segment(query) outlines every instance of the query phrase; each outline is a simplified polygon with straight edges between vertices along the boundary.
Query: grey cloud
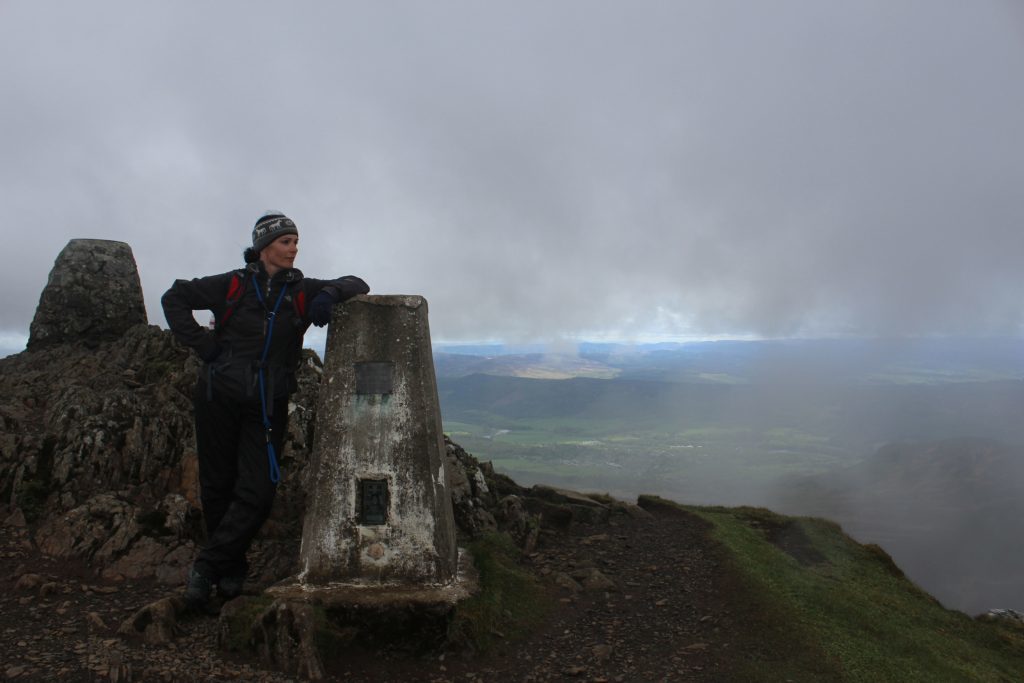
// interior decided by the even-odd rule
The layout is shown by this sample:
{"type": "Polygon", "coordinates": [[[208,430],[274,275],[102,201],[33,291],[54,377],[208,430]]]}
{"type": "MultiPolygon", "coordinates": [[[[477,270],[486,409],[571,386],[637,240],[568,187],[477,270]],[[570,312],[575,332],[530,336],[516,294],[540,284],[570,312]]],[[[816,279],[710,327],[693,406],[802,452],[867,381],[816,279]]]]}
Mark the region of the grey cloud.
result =
{"type": "Polygon", "coordinates": [[[254,218],[271,206],[292,214],[302,231],[300,266],[312,275],[359,273],[379,292],[422,293],[430,299],[433,335],[442,339],[553,338],[583,334],[795,335],[1019,332],[1024,315],[1020,299],[1024,163],[1024,96],[1012,78],[1024,65],[1024,16],[1009,3],[905,2],[842,4],[807,2],[492,3],[322,4],[292,8],[270,3],[76,6],[10,1],[0,9],[0,87],[20,104],[4,113],[0,180],[22,254],[0,275],[6,296],[0,330],[25,333],[51,263],[68,238],[83,236],[125,239],[136,252],[152,321],[162,323],[157,299],[171,280],[235,267],[254,218]]]}

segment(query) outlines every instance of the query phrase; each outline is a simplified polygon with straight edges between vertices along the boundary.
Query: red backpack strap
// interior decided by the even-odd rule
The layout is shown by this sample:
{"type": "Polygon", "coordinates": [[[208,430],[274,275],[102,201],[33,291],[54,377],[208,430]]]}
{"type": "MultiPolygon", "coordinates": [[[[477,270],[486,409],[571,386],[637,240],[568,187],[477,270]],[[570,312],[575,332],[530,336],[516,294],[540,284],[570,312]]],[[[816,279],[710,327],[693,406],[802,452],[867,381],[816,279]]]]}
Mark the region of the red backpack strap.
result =
{"type": "Polygon", "coordinates": [[[230,281],[226,298],[228,302],[235,302],[239,298],[244,285],[243,284],[244,280],[239,272],[234,272],[230,281]]]}
{"type": "Polygon", "coordinates": [[[218,330],[222,329],[229,321],[238,303],[246,291],[247,279],[244,272],[237,271],[232,274],[226,295],[224,312],[217,326],[218,330]]]}
{"type": "Polygon", "coordinates": [[[306,309],[307,305],[305,292],[300,282],[298,289],[300,290],[293,296],[294,307],[296,315],[299,320],[304,320],[306,315],[306,309]]]}

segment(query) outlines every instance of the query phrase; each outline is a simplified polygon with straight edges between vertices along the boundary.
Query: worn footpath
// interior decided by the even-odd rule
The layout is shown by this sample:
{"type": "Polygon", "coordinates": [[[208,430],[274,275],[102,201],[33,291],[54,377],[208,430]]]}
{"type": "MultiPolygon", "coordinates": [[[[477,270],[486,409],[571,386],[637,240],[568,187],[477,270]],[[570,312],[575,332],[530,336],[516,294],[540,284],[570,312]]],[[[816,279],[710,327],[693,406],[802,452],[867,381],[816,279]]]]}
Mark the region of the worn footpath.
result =
{"type": "MultiPolygon", "coordinates": [[[[724,584],[714,546],[705,537],[705,524],[687,513],[656,509],[650,518],[621,518],[605,524],[572,526],[570,530],[544,530],[533,553],[523,557],[523,567],[541,579],[550,602],[546,618],[529,633],[514,639],[498,631],[498,644],[485,654],[449,650],[413,655],[385,650],[345,652],[329,675],[329,680],[362,681],[678,681],[728,680],[729,661],[750,648],[737,634],[729,587],[724,584]]],[[[87,567],[45,559],[32,545],[24,528],[9,525],[0,529],[3,589],[0,593],[0,674],[7,680],[126,681],[285,681],[293,678],[268,668],[257,659],[217,649],[218,619],[201,615],[180,622],[178,635],[166,645],[152,645],[116,634],[119,625],[141,607],[169,593],[166,587],[145,581],[117,582],[97,578],[87,567]]]]}

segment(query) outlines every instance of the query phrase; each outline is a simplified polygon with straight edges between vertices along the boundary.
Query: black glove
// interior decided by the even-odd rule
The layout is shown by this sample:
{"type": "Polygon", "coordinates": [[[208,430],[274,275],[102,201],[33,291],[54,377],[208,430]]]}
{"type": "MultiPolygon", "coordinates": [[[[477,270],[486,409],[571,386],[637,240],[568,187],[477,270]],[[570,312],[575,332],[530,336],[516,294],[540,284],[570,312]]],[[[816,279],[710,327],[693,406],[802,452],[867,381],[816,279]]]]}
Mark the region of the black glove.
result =
{"type": "Polygon", "coordinates": [[[309,318],[313,325],[320,327],[327,325],[330,321],[335,298],[331,291],[324,289],[313,298],[309,310],[309,318]]]}
{"type": "Polygon", "coordinates": [[[203,340],[200,346],[196,347],[196,351],[202,361],[209,363],[216,359],[220,354],[221,350],[215,336],[210,332],[203,340]]]}

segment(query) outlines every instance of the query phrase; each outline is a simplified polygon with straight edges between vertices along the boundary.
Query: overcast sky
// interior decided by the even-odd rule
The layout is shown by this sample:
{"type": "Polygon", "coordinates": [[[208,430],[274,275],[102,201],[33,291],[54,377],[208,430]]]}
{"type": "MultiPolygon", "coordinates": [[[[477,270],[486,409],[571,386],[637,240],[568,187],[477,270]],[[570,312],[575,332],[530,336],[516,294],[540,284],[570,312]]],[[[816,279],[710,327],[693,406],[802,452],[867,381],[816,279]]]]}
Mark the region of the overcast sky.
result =
{"type": "Polygon", "coordinates": [[[70,238],[127,240],[138,262],[151,323],[165,325],[158,298],[174,279],[223,272],[239,265],[254,221],[266,208],[282,209],[300,226],[299,268],[319,278],[358,273],[379,293],[420,293],[429,300],[434,340],[866,335],[1021,334],[1024,315],[1024,3],[1013,0],[750,1],[336,2],[64,2],[0,0],[0,178],[8,259],[0,274],[0,336],[10,351],[20,349],[53,260],[70,238]]]}

